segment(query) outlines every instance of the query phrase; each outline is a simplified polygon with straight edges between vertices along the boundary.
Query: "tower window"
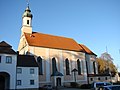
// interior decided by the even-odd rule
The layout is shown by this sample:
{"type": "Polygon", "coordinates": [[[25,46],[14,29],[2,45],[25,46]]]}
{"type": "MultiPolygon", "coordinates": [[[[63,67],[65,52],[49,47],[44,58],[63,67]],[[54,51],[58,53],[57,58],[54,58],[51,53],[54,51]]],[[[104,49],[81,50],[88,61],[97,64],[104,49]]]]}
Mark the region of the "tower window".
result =
{"type": "Polygon", "coordinates": [[[27,24],[29,24],[29,20],[27,20],[27,24]]]}

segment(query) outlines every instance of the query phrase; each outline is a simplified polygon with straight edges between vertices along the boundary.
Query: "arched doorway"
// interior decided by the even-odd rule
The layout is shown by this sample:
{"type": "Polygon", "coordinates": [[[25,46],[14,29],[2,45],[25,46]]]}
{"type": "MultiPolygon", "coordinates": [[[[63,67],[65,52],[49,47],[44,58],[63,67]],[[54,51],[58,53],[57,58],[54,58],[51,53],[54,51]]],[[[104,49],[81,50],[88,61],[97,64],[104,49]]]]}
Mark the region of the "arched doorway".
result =
{"type": "Polygon", "coordinates": [[[0,89],[4,90],[5,88],[5,79],[1,74],[0,76],[0,89]]]}
{"type": "Polygon", "coordinates": [[[10,81],[10,75],[8,73],[4,72],[0,72],[0,89],[3,90],[9,89],[10,81]]]}
{"type": "Polygon", "coordinates": [[[57,86],[61,86],[61,78],[59,77],[57,78],[56,79],[56,84],[57,86]]]}

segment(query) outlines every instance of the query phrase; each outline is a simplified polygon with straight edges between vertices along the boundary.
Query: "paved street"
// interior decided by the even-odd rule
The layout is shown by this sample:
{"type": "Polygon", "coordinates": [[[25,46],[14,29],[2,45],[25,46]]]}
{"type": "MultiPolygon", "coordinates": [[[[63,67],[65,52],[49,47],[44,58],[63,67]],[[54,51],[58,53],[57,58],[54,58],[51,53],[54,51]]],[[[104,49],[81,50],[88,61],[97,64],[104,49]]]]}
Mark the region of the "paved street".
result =
{"type": "Polygon", "coordinates": [[[62,87],[64,88],[54,89],[55,90],[91,90],[89,89],[84,89],[74,88],[70,88],[62,87]]]}

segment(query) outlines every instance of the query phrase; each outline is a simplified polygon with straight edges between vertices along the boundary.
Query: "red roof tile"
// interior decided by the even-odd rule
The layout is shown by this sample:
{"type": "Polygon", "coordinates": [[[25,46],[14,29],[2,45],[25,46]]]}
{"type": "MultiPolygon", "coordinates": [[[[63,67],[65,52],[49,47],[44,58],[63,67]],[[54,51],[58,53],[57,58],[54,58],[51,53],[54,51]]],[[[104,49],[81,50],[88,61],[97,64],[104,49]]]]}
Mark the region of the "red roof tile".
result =
{"type": "Polygon", "coordinates": [[[25,36],[27,41],[30,46],[36,46],[41,47],[52,48],[66,50],[79,51],[83,51],[83,48],[80,47],[76,41],[70,38],[63,37],[50,35],[46,34],[44,34],[35,32],[31,34],[25,33],[25,36]]]}
{"type": "Polygon", "coordinates": [[[79,47],[82,47],[87,54],[96,55],[96,54],[92,52],[89,48],[82,44],[78,44],[81,46],[79,47]]]}

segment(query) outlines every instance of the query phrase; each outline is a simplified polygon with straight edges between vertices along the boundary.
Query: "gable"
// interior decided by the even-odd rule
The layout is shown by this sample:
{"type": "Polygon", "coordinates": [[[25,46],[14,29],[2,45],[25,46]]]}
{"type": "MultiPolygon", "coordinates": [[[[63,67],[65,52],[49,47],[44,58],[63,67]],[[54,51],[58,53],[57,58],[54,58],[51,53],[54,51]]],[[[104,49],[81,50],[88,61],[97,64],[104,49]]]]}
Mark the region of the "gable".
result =
{"type": "Polygon", "coordinates": [[[11,48],[13,47],[4,41],[3,41],[1,42],[0,43],[0,53],[3,54],[16,54],[16,52],[11,48]]]}
{"type": "Polygon", "coordinates": [[[92,52],[89,48],[82,44],[78,44],[81,45],[79,46],[83,48],[84,52],[88,54],[98,56],[96,54],[92,52]]]}

